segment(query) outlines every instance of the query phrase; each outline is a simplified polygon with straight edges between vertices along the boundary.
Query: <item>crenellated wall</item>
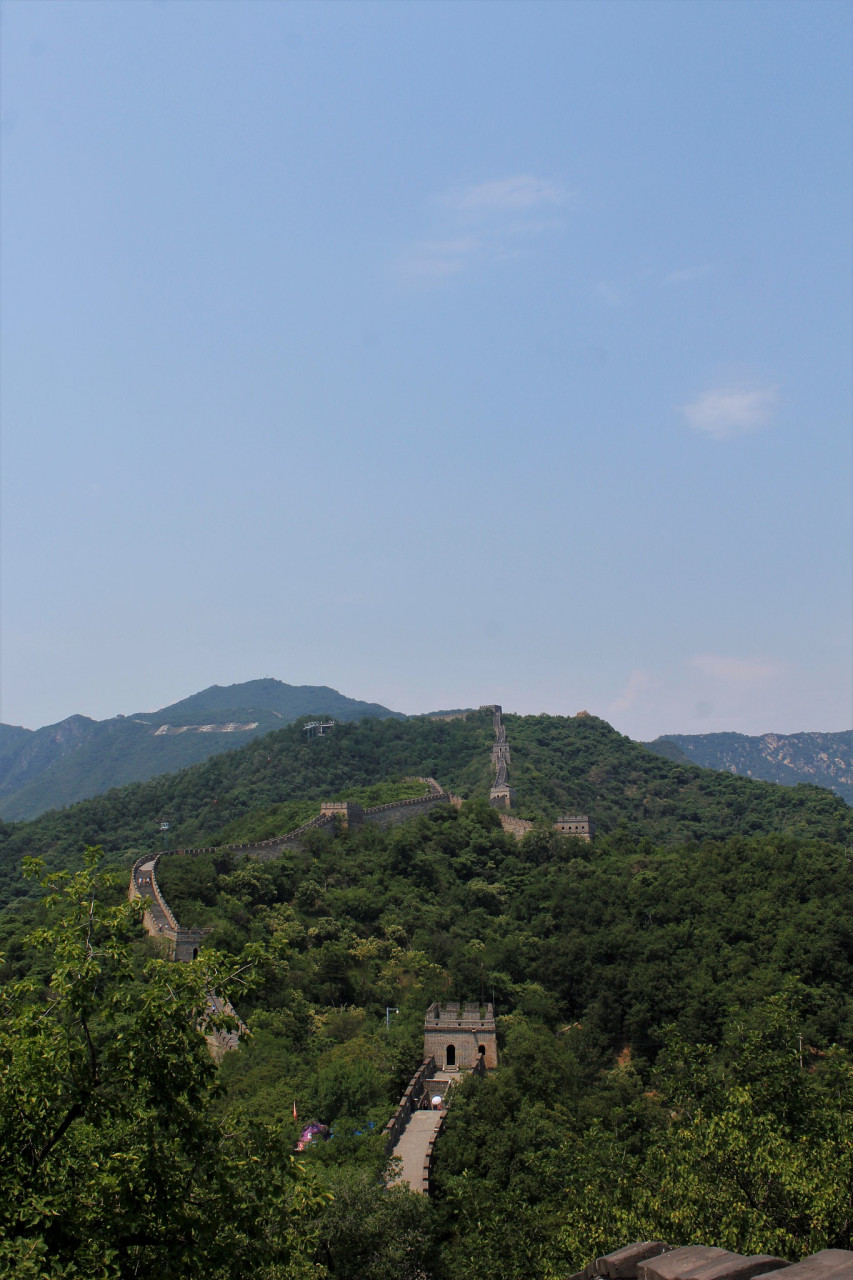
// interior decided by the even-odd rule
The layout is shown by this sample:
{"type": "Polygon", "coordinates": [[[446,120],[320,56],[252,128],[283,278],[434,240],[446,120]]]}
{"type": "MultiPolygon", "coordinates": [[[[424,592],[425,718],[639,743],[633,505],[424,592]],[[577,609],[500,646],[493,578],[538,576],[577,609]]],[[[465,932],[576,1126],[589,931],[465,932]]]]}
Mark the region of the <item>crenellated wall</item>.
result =
{"type": "Polygon", "coordinates": [[[423,797],[407,799],[373,807],[364,811],[365,820],[381,827],[387,827],[401,823],[421,814],[428,812],[437,806],[450,803],[449,794],[439,789],[423,797]]]}
{"type": "MultiPolygon", "coordinates": [[[[206,930],[181,928],[163,895],[156,878],[156,867],[162,854],[139,858],[133,866],[128,894],[129,900],[144,899],[143,924],[149,935],[163,942],[172,960],[179,962],[191,962],[197,958],[206,930]]],[[[210,1016],[227,1015],[237,1022],[237,1030],[227,1030],[212,1025],[204,1018],[200,1026],[214,1058],[218,1061],[224,1053],[238,1046],[240,1034],[247,1034],[247,1028],[230,1003],[211,990],[206,997],[210,1016]]]]}
{"type": "Polygon", "coordinates": [[[386,1137],[386,1154],[390,1155],[403,1133],[413,1112],[419,1108],[425,1095],[428,1099],[427,1083],[435,1076],[437,1066],[435,1058],[430,1058],[424,1062],[412,1078],[402,1096],[399,1104],[384,1130],[386,1137]]]}
{"type": "Polygon", "coordinates": [[[145,899],[143,923],[149,935],[163,940],[167,945],[171,958],[177,961],[190,961],[197,956],[199,947],[205,935],[205,930],[181,928],[163,895],[156,878],[156,867],[163,854],[157,854],[138,859],[132,870],[128,896],[132,900],[139,898],[145,899]]]}
{"type": "MultiPolygon", "coordinates": [[[[426,795],[363,809],[349,802],[324,804],[319,815],[284,835],[260,842],[173,850],[138,858],[132,869],[128,894],[130,900],[145,899],[143,924],[149,935],[163,942],[173,960],[180,962],[193,962],[208,930],[182,928],[163,895],[156,878],[156,868],[161,858],[175,852],[196,854],[208,852],[233,852],[264,861],[275,859],[285,848],[298,848],[302,837],[311,830],[327,828],[342,820],[348,826],[354,819],[389,826],[428,811],[438,804],[450,804],[450,797],[433,778],[419,778],[427,788],[426,795]]],[[[204,1030],[214,1058],[238,1046],[239,1035],[247,1030],[231,1005],[210,991],[208,1003],[212,1014],[226,1014],[236,1019],[239,1031],[225,1031],[209,1027],[204,1030]]]]}
{"type": "Polygon", "coordinates": [[[208,1025],[203,1030],[213,1058],[218,1062],[225,1053],[237,1049],[241,1035],[248,1035],[248,1029],[230,1002],[219,997],[215,991],[209,991],[208,996],[208,1009],[212,1015],[224,1015],[234,1019],[237,1024],[237,1030],[229,1030],[208,1025]]]}
{"type": "Polygon", "coordinates": [[[522,819],[504,812],[500,812],[499,816],[503,830],[515,836],[517,840],[521,840],[528,831],[533,830],[535,824],[531,820],[522,819]]]}
{"type": "Polygon", "coordinates": [[[776,1280],[784,1275],[792,1280],[850,1280],[853,1275],[853,1251],[828,1247],[795,1262],[770,1254],[744,1255],[721,1247],[696,1244],[677,1246],[657,1240],[633,1242],[592,1261],[584,1269],[571,1276],[567,1280],[593,1280],[597,1277],[605,1277],[609,1280],[707,1280],[776,1280]]]}
{"type": "MultiPolygon", "coordinates": [[[[323,806],[320,813],[297,828],[281,835],[257,842],[246,842],[223,846],[182,847],[166,851],[161,856],[176,853],[198,854],[203,853],[240,853],[261,861],[273,860],[286,849],[299,847],[301,838],[311,830],[330,828],[342,816],[343,805],[329,804],[323,806]]],[[[389,826],[430,810],[437,805],[451,803],[450,795],[432,777],[418,778],[429,789],[425,795],[366,808],[361,811],[364,821],[389,826]]],[[[350,802],[345,802],[349,811],[357,807],[350,802]]]]}
{"type": "Polygon", "coordinates": [[[586,814],[562,814],[555,824],[555,829],[564,834],[573,836],[586,842],[590,842],[595,834],[595,826],[586,814]]]}

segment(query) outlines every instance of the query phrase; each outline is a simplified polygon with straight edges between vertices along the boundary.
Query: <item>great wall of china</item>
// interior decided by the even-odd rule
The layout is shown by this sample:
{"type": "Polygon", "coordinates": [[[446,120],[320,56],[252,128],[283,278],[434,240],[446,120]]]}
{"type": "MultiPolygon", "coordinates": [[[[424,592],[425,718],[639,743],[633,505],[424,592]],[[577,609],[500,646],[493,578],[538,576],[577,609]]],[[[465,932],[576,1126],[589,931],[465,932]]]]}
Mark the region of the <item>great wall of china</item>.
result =
{"type": "MultiPolygon", "coordinates": [[[[498,810],[503,828],[519,839],[534,827],[534,823],[513,815],[508,812],[516,803],[516,790],[509,785],[509,766],[511,762],[511,753],[502,719],[502,707],[496,703],[479,707],[481,711],[492,712],[495,741],[491,753],[491,759],[496,771],[489,798],[490,805],[498,810]]],[[[554,825],[556,830],[587,842],[591,842],[595,828],[586,814],[562,814],[554,825]]]]}
{"type": "MultiPolygon", "coordinates": [[[[433,1147],[444,1126],[449,1092],[464,1073],[482,1075],[497,1066],[496,1024],[492,1005],[432,1004],[425,1015],[423,1062],[413,1076],[384,1131],[386,1155],[394,1160],[388,1182],[403,1181],[415,1192],[429,1193],[433,1147]]],[[[768,1255],[744,1256],[721,1248],[696,1245],[677,1247],[656,1240],[630,1244],[593,1261],[568,1280],[723,1280],[769,1280],[784,1269],[793,1280],[853,1280],[853,1252],[826,1248],[796,1263],[768,1255]]],[[[365,809],[348,801],[323,804],[319,815],[295,830],[266,841],[225,846],[227,850],[265,861],[276,857],[286,848],[296,848],[306,833],[338,824],[348,826],[368,821],[391,826],[446,802],[461,806],[462,800],[446,791],[432,778],[421,778],[427,788],[426,795],[365,809]]],[[[166,942],[174,960],[192,961],[196,956],[205,931],[181,928],[157,883],[156,866],[164,854],[147,855],[133,864],[128,897],[144,900],[144,926],[151,936],[166,942]]],[[[500,811],[501,825],[519,839],[535,825],[507,812],[516,799],[509,782],[510,751],[499,705],[480,708],[492,712],[495,740],[491,755],[496,770],[489,803],[500,811]]],[[[238,1047],[241,1036],[249,1033],[232,1006],[212,990],[208,992],[208,1021],[200,1027],[215,1059],[238,1047]],[[222,1020],[234,1022],[233,1030],[215,1024],[222,1020]]],[[[554,826],[556,830],[587,842],[595,830],[586,814],[566,814],[554,826]]],[[[190,853],[213,851],[209,848],[170,851],[190,853]]]]}
{"type": "Polygon", "coordinates": [[[335,824],[354,826],[367,822],[382,826],[389,826],[429,811],[437,805],[450,803],[452,798],[433,778],[418,778],[427,788],[425,795],[366,808],[349,801],[324,803],[318,816],[285,834],[262,841],[219,846],[186,847],[146,855],[136,861],[132,870],[128,896],[132,900],[141,898],[145,900],[143,923],[149,935],[167,942],[172,960],[189,961],[196,958],[205,930],[181,928],[161,891],[156,878],[156,868],[161,859],[175,854],[236,853],[261,861],[275,860],[286,849],[296,849],[309,831],[332,828],[335,824]]]}
{"type": "MultiPolygon", "coordinates": [[[[398,1176],[417,1191],[428,1191],[433,1146],[444,1124],[446,1095],[461,1071],[482,1074],[498,1065],[493,1008],[452,1005],[430,1007],[425,1022],[423,1063],[413,1077],[385,1130],[387,1155],[396,1154],[399,1160],[398,1176]]],[[[182,928],[162,893],[155,874],[159,861],[172,854],[234,853],[261,861],[275,860],[287,849],[297,849],[308,832],[341,826],[354,827],[366,822],[386,827],[411,819],[442,804],[461,806],[463,800],[441,787],[433,777],[418,778],[426,788],[425,795],[365,808],[348,801],[322,803],[320,813],[296,829],[268,840],[220,846],[181,848],[143,856],[133,863],[128,898],[144,902],[143,924],[149,935],[165,944],[173,961],[192,962],[197,956],[207,930],[182,928]]],[[[535,824],[509,813],[517,794],[509,784],[510,751],[500,705],[494,704],[479,708],[492,713],[495,742],[490,753],[496,776],[489,794],[489,804],[499,811],[502,827],[520,840],[535,824]]],[[[202,1029],[213,1056],[219,1059],[225,1053],[238,1048],[241,1037],[249,1032],[231,1004],[212,990],[208,992],[208,1020],[202,1029]]],[[[555,828],[589,842],[595,830],[586,815],[562,815],[555,828]]]]}
{"type": "MultiPolygon", "coordinates": [[[[210,852],[231,852],[262,861],[278,858],[285,849],[296,849],[308,831],[340,826],[357,826],[364,822],[389,826],[428,811],[437,805],[451,803],[451,796],[432,778],[419,778],[427,789],[425,795],[365,808],[351,802],[322,803],[320,814],[294,830],[268,840],[217,847],[211,846],[178,849],[141,857],[133,865],[128,893],[130,900],[144,900],[143,924],[148,934],[166,944],[171,960],[188,963],[196,958],[207,931],[203,929],[182,928],[165,898],[157,881],[156,868],[161,859],[174,853],[195,854],[210,852]]],[[[211,990],[208,994],[208,1009],[210,1018],[204,1028],[204,1034],[215,1058],[238,1047],[240,1037],[248,1030],[232,1006],[211,990]],[[222,1015],[236,1023],[236,1029],[225,1029],[214,1024],[222,1015]]]]}
{"type": "Polygon", "coordinates": [[[489,803],[496,808],[508,810],[515,805],[516,792],[509,786],[508,769],[511,759],[510,749],[507,741],[505,728],[502,722],[502,706],[495,704],[479,708],[493,713],[493,726],[496,740],[491,752],[491,758],[496,771],[495,780],[490,790],[489,803]]]}
{"type": "Polygon", "coordinates": [[[455,1083],[465,1074],[485,1075],[486,1071],[497,1067],[497,1048],[496,1027],[493,1005],[449,1002],[431,1004],[424,1018],[424,1061],[411,1080],[385,1130],[387,1156],[394,1156],[397,1160],[389,1181],[404,1180],[415,1191],[429,1193],[433,1147],[444,1126],[448,1096],[455,1083]]]}

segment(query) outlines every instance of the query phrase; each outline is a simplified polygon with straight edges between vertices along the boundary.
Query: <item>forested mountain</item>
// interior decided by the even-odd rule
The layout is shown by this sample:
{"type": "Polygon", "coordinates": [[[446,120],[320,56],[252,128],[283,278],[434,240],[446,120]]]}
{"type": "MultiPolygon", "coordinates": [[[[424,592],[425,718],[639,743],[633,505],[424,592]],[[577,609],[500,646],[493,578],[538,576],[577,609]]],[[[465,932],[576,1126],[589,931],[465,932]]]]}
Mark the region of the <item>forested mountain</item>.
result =
{"type": "MultiPolygon", "coordinates": [[[[405,719],[382,705],[351,699],[326,686],[292,686],[271,678],[227,686],[213,686],[162,709],[96,721],[79,714],[35,731],[0,723],[0,813],[6,821],[24,820],[128,784],[168,774],[238,747],[305,716],[325,716],[344,722],[367,717],[405,719]]],[[[788,785],[804,782],[827,787],[853,804],[853,732],[831,734],[765,735],[759,739],[733,733],[701,735],[668,735],[642,745],[664,758],[788,785]]],[[[432,712],[433,718],[454,718],[473,714],[469,709],[432,712]]]]}
{"type": "Polygon", "coordinates": [[[796,785],[802,781],[831,789],[853,806],[853,730],[834,733],[803,733],[788,735],[767,734],[752,736],[729,732],[694,735],[667,734],[644,744],[650,750],[672,760],[688,760],[701,766],[787,785],[796,785]]]}
{"type": "MultiPolygon", "coordinates": [[[[430,775],[463,797],[487,797],[492,774],[489,754],[493,735],[490,714],[477,712],[462,719],[369,719],[339,724],[330,736],[307,741],[299,722],[185,770],[109,792],[26,823],[4,825],[0,839],[0,902],[24,891],[19,868],[24,854],[44,854],[52,866],[69,865],[86,844],[100,844],[113,859],[161,847],[160,822],[168,821],[170,845],[184,847],[265,838],[295,825],[290,801],[319,801],[346,795],[346,791],[409,775],[430,775]]],[[[521,816],[553,822],[563,808],[587,811],[603,834],[621,829],[672,846],[696,839],[777,831],[847,840],[853,832],[853,812],[832,793],[815,787],[786,788],[672,762],[656,756],[595,717],[505,716],[521,816]]]]}
{"type": "Polygon", "coordinates": [[[344,721],[366,717],[388,718],[400,715],[378,704],[351,699],[326,686],[292,686],[271,678],[223,687],[214,686],[155,712],[142,712],[101,721],[78,715],[35,731],[0,724],[0,812],[6,820],[27,819],[49,809],[64,806],[116,787],[172,772],[215,755],[244,745],[250,740],[303,716],[324,716],[344,721]]]}
{"type": "Polygon", "coordinates": [[[0,1260],[13,1274],[117,1280],[388,1280],[457,1280],[485,1272],[505,1280],[554,1280],[627,1240],[652,1238],[796,1258],[825,1246],[850,1248],[849,1190],[853,1182],[853,925],[850,809],[820,788],[782,788],[661,760],[594,719],[506,718],[514,779],[528,811],[550,816],[568,799],[591,809],[601,828],[590,846],[539,823],[517,842],[487,805],[491,716],[457,721],[358,722],[306,744],[297,725],[172,777],[118,791],[8,831],[7,853],[44,852],[60,865],[99,830],[126,862],[130,838],[157,841],[151,818],[164,811],[191,838],[244,839],[293,816],[293,804],[403,772],[430,772],[471,797],[460,809],[446,804],[399,827],[308,832],[301,847],[261,865],[224,849],[162,858],[157,876],[179,920],[209,928],[198,962],[179,966],[160,959],[125,902],[128,870],[57,879],[52,897],[20,900],[0,914],[4,1018],[0,1026],[0,1138],[11,1157],[0,1164],[0,1260]],[[433,1197],[386,1187],[383,1127],[422,1055],[424,1010],[434,998],[494,999],[498,1010],[499,1070],[457,1085],[437,1148],[433,1197]],[[194,1026],[210,985],[234,1000],[252,1035],[215,1069],[194,1026]],[[292,1159],[299,1128],[293,1114],[327,1125],[329,1137],[292,1159]]]}

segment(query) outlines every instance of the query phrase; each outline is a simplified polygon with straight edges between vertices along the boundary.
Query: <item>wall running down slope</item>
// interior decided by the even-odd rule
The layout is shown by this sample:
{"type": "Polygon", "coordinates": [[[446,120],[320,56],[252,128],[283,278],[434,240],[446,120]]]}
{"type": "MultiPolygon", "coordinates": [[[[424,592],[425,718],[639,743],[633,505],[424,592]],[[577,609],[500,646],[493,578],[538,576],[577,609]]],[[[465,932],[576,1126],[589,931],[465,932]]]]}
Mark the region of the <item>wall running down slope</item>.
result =
{"type": "MultiPolygon", "coordinates": [[[[369,822],[384,826],[395,825],[426,812],[440,804],[449,804],[452,797],[432,778],[419,778],[427,789],[425,795],[362,809],[359,805],[348,802],[322,804],[320,815],[284,835],[260,842],[229,845],[217,849],[265,861],[279,857],[284,850],[298,848],[303,837],[311,830],[328,828],[337,823],[347,826],[369,822]]],[[[128,894],[130,900],[143,899],[145,904],[143,923],[149,935],[165,942],[173,961],[190,962],[197,958],[206,930],[181,928],[163,895],[156,877],[156,868],[161,859],[175,853],[197,854],[214,851],[214,846],[199,848],[176,849],[138,859],[132,869],[128,894]]],[[[237,1021],[238,1032],[224,1032],[214,1028],[205,1031],[215,1056],[237,1047],[239,1036],[247,1030],[231,1005],[224,1001],[214,992],[209,992],[208,1003],[211,1014],[226,1014],[237,1021]]]]}
{"type": "MultiPolygon", "coordinates": [[[[509,766],[511,762],[511,753],[502,719],[502,706],[495,704],[480,707],[480,711],[492,711],[495,742],[490,755],[495,769],[495,779],[490,791],[489,804],[500,811],[500,818],[503,829],[521,840],[533,827],[533,822],[513,816],[508,811],[516,804],[516,792],[509,784],[509,766]]],[[[589,843],[594,836],[595,826],[586,814],[563,814],[553,826],[556,830],[589,843]]]]}
{"type": "Polygon", "coordinates": [[[491,710],[493,714],[493,724],[496,740],[491,753],[492,762],[496,771],[495,779],[490,791],[490,805],[496,808],[508,810],[515,804],[516,792],[509,786],[508,767],[511,761],[510,749],[506,737],[506,731],[502,721],[502,706],[496,705],[481,707],[480,710],[491,710]]]}

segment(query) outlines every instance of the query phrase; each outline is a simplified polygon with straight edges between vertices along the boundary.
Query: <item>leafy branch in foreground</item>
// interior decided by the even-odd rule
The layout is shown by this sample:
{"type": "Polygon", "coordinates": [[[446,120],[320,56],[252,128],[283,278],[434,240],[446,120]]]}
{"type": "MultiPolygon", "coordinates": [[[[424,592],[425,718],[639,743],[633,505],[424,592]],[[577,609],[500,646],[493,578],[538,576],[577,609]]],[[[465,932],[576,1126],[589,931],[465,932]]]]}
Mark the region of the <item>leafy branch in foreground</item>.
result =
{"type": "Polygon", "coordinates": [[[661,1238],[681,1245],[708,1241],[747,1254],[769,1253],[794,1259],[827,1247],[850,1248],[853,1197],[853,1064],[843,1048],[803,1052],[797,1032],[795,982],[758,1008],[753,1027],[732,1022],[720,1051],[687,1043],[671,1029],[656,1075],[656,1096],[666,1123],[651,1133],[639,1153],[626,1153],[624,1136],[596,1122],[543,1159],[551,1176],[562,1180],[570,1210],[558,1244],[579,1266],[614,1240],[661,1238]]]}
{"type": "Polygon", "coordinates": [[[100,850],[88,850],[86,870],[45,881],[47,922],[30,941],[52,957],[52,973],[44,988],[30,977],[3,990],[0,1032],[0,1143],[6,1155],[0,1167],[0,1274],[108,1280],[119,1277],[295,1277],[324,1274],[312,1261],[320,1214],[329,1197],[306,1169],[292,1158],[292,1128],[248,1121],[236,1109],[225,1115],[217,1104],[217,1073],[199,1028],[206,1016],[208,990],[227,991],[228,971],[219,958],[182,966],[159,959],[138,960],[134,941],[136,908],[132,904],[104,905],[102,880],[94,870],[100,850]]]}

